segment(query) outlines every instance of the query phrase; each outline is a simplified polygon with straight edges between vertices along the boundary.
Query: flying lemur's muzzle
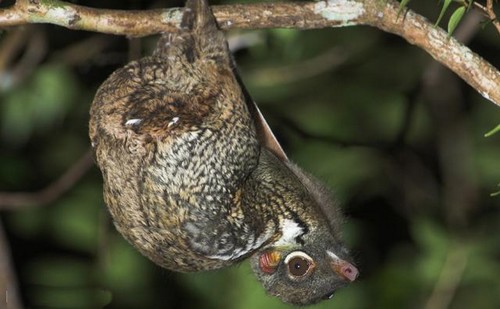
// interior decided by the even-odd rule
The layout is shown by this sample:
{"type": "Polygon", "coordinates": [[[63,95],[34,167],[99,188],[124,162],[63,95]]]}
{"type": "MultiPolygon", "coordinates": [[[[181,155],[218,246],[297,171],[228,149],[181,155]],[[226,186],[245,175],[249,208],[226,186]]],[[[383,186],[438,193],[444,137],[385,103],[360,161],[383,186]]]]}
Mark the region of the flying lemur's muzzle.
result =
{"type": "Polygon", "coordinates": [[[336,273],[342,278],[350,282],[354,281],[357,277],[358,277],[359,273],[358,269],[356,267],[350,263],[340,258],[336,255],[333,253],[329,251],[327,251],[328,255],[331,259],[330,265],[331,265],[332,270],[336,273]]]}

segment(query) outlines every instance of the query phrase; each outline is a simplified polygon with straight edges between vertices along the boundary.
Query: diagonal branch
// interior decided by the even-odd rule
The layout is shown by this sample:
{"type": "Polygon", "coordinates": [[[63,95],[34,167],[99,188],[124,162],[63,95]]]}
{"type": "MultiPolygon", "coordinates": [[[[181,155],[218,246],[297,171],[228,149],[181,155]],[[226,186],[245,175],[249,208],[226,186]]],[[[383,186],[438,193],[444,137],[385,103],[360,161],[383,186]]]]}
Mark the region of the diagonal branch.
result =
{"type": "MultiPolygon", "coordinates": [[[[366,0],[328,0],[317,2],[271,3],[244,4],[212,6],[219,25],[223,29],[239,28],[243,29],[270,28],[283,28],[306,29],[360,25],[369,25],[400,36],[429,53],[432,57],[453,71],[474,88],[487,99],[500,106],[500,72],[489,63],[453,38],[440,28],[436,28],[423,17],[410,10],[403,15],[399,15],[399,3],[393,0],[380,1],[366,0]]],[[[0,9],[0,26],[10,26],[31,23],[50,23],[73,29],[93,31],[134,37],[163,32],[174,32],[178,30],[182,13],[181,7],[161,10],[125,11],[89,8],[55,0],[30,0],[16,2],[16,4],[6,9],[0,9]]]]}
{"type": "Polygon", "coordinates": [[[19,209],[35,205],[43,205],[51,203],[74,186],[75,183],[83,177],[93,164],[92,153],[89,149],[81,158],[56,180],[41,190],[34,192],[0,192],[0,210],[9,209],[19,209]]]}
{"type": "Polygon", "coordinates": [[[498,20],[493,7],[493,0],[486,0],[486,5],[483,5],[475,1],[473,2],[474,6],[480,10],[491,22],[495,27],[499,33],[500,35],[500,21],[498,20]]]}

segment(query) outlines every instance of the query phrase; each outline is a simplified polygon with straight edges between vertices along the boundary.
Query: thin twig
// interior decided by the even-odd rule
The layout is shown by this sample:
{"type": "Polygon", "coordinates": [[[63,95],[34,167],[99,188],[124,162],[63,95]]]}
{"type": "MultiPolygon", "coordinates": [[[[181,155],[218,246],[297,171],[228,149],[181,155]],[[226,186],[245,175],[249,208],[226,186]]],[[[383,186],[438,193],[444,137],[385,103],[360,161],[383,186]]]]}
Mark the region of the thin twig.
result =
{"type": "Polygon", "coordinates": [[[468,249],[462,245],[457,245],[449,249],[447,256],[433,290],[423,309],[444,309],[448,308],[456,293],[462,278],[468,262],[469,254],[468,249]]]}
{"type": "Polygon", "coordinates": [[[487,10],[488,14],[496,28],[499,33],[500,33],[500,22],[497,18],[497,17],[494,11],[493,4],[493,0],[487,0],[487,10]]]}
{"type": "Polygon", "coordinates": [[[26,77],[30,76],[33,71],[37,69],[39,64],[46,54],[47,50],[46,38],[43,29],[35,28],[32,24],[28,27],[26,27],[27,35],[24,39],[23,45],[25,45],[19,58],[14,62],[15,64],[0,72],[3,76],[1,87],[7,89],[12,87],[22,82],[26,77]]]}
{"type": "Polygon", "coordinates": [[[316,134],[303,129],[302,127],[295,122],[287,118],[283,117],[279,117],[279,122],[302,138],[305,139],[310,139],[330,144],[336,145],[340,147],[360,147],[380,150],[385,151],[393,149],[394,145],[392,143],[381,141],[371,141],[373,140],[362,141],[358,140],[341,138],[322,134],[316,134]]]}
{"type": "Polygon", "coordinates": [[[93,164],[91,151],[89,150],[71,167],[55,181],[40,191],[34,192],[21,192],[17,193],[5,192],[0,192],[0,209],[17,209],[35,205],[39,206],[51,203],[74,186],[74,185],[89,169],[93,164]]]}
{"type": "Polygon", "coordinates": [[[21,27],[5,34],[0,44],[0,74],[4,74],[8,66],[15,57],[26,41],[29,33],[25,27],[21,27]]]}
{"type": "Polygon", "coordinates": [[[329,72],[335,68],[345,63],[349,59],[348,54],[346,51],[338,47],[334,47],[319,55],[295,64],[268,68],[263,68],[253,71],[247,73],[245,79],[251,80],[255,85],[270,87],[282,84],[290,83],[313,77],[326,72],[329,72]]]}
{"type": "Polygon", "coordinates": [[[487,0],[486,2],[486,6],[483,5],[475,1],[473,2],[474,6],[480,10],[486,17],[490,19],[490,20],[497,30],[500,35],[500,21],[498,20],[493,7],[493,0],[487,0]]]}
{"type": "MultiPolygon", "coordinates": [[[[213,6],[213,10],[219,25],[222,29],[239,28],[243,29],[270,28],[284,28],[305,29],[362,25],[370,25],[405,38],[408,42],[422,48],[438,61],[449,68],[489,100],[500,106],[500,72],[489,63],[453,38],[450,38],[447,32],[434,26],[423,17],[410,10],[403,15],[399,13],[399,3],[393,0],[382,1],[364,0],[331,1],[315,2],[267,3],[213,6]]],[[[0,26],[10,26],[31,23],[51,23],[69,28],[131,36],[142,36],[157,33],[178,31],[183,9],[177,8],[161,10],[125,11],[89,8],[55,0],[49,1],[19,1],[13,6],[0,10],[0,26]]]]}
{"type": "Polygon", "coordinates": [[[95,61],[98,55],[102,54],[104,49],[110,46],[113,41],[109,39],[106,35],[102,35],[98,34],[81,40],[70,45],[60,50],[54,52],[50,57],[49,61],[60,62],[64,63],[70,66],[74,66],[89,65],[89,62],[95,61]]]}

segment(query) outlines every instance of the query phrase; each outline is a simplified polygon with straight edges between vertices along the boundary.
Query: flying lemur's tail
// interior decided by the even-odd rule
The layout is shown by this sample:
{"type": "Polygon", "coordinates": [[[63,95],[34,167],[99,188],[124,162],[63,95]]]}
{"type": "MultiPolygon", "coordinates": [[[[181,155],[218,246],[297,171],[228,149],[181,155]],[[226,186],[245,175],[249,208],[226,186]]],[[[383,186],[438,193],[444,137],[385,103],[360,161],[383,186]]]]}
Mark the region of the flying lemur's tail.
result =
{"type": "Polygon", "coordinates": [[[193,31],[204,31],[209,32],[218,30],[217,27],[216,21],[210,8],[207,0],[187,0],[184,11],[181,24],[181,28],[193,31]]]}
{"type": "Polygon", "coordinates": [[[206,59],[211,58],[217,62],[224,61],[229,61],[229,52],[225,38],[224,33],[218,29],[217,24],[207,0],[187,0],[182,17],[179,31],[174,33],[164,33],[158,42],[154,55],[161,57],[165,57],[176,55],[184,55],[189,58],[188,61],[192,62],[202,57],[206,59]]]}

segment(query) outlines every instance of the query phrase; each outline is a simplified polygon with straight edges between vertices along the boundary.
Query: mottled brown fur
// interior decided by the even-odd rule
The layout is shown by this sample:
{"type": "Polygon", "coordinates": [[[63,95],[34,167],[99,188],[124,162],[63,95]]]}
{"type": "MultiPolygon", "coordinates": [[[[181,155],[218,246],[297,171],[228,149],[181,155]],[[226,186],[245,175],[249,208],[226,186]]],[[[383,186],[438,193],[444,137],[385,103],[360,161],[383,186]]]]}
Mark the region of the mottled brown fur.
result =
{"type": "MultiPolygon", "coordinates": [[[[303,250],[320,260],[324,250],[333,250],[345,260],[347,251],[340,244],[338,214],[322,185],[288,161],[236,74],[223,33],[218,30],[207,3],[202,0],[189,0],[179,34],[163,34],[153,55],[131,63],[113,73],[98,90],[91,108],[89,132],[96,160],[104,178],[104,199],[119,232],[143,254],[159,265],[175,271],[195,271],[215,269],[236,263],[250,256],[256,257],[264,250],[276,250],[283,256],[295,250],[303,250]],[[286,225],[295,227],[297,234],[291,240],[286,225]]],[[[272,275],[262,274],[253,260],[254,269],[268,291],[288,302],[299,304],[314,302],[346,282],[330,270],[319,270],[311,282],[317,292],[311,294],[309,286],[301,287],[287,278],[286,274],[272,275]]]]}

